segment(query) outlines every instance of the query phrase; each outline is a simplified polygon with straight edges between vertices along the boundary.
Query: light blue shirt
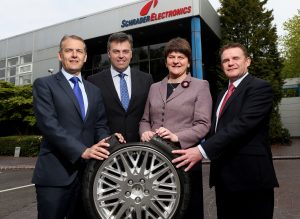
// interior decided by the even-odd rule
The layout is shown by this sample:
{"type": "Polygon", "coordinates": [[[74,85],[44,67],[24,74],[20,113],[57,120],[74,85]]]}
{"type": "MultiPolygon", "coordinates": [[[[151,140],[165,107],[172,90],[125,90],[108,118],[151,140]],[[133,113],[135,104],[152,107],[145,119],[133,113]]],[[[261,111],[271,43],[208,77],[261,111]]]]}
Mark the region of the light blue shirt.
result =
{"type": "MultiPolygon", "coordinates": [[[[86,115],[88,108],[88,100],[87,96],[82,79],[81,73],[77,76],[79,79],[79,86],[81,90],[83,97],[85,112],[86,115]]],[[[73,82],[70,81],[71,78],[75,76],[75,75],[70,74],[63,69],[65,68],[62,68],[61,71],[69,83],[72,89],[74,88],[74,86],[73,82]]]]}
{"type": "MultiPolygon", "coordinates": [[[[121,74],[112,67],[114,66],[111,66],[111,73],[114,85],[120,100],[121,100],[120,89],[120,77],[117,75],[121,74]]],[[[124,76],[126,82],[129,95],[129,100],[131,97],[131,73],[130,66],[128,66],[128,67],[123,73],[125,74],[125,78],[124,76]]]]}

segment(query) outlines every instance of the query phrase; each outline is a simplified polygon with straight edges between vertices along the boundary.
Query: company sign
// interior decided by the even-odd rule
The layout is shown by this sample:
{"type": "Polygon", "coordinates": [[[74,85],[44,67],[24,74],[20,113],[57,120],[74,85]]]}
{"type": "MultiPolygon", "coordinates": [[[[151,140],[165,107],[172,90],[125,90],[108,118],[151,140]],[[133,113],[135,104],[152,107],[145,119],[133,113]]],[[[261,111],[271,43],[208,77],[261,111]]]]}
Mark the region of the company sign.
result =
{"type": "MultiPolygon", "coordinates": [[[[163,20],[168,18],[175,17],[187,14],[190,14],[192,11],[192,6],[188,5],[181,7],[169,9],[168,10],[156,11],[156,7],[159,3],[157,2],[160,0],[151,0],[145,4],[141,9],[139,15],[140,13],[140,16],[136,18],[125,20],[127,19],[123,19],[121,23],[121,28],[124,28],[144,23],[152,22],[160,20],[163,20]]],[[[169,1],[172,2],[174,1],[169,1]]]]}

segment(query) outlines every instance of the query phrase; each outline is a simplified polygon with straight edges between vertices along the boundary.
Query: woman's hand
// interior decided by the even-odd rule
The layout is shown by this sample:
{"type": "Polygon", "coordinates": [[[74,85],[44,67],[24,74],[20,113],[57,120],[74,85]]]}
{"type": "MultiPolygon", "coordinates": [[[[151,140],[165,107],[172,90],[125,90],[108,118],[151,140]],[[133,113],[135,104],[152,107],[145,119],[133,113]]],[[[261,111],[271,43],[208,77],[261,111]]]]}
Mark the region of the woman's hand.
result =
{"type": "Polygon", "coordinates": [[[142,134],[141,139],[144,143],[146,140],[146,142],[150,141],[150,139],[156,134],[154,132],[150,131],[146,131],[142,134]]]}
{"type": "Polygon", "coordinates": [[[161,127],[155,130],[156,135],[157,134],[164,139],[167,139],[173,142],[177,142],[179,141],[177,135],[176,135],[169,130],[163,127],[161,127]]]}

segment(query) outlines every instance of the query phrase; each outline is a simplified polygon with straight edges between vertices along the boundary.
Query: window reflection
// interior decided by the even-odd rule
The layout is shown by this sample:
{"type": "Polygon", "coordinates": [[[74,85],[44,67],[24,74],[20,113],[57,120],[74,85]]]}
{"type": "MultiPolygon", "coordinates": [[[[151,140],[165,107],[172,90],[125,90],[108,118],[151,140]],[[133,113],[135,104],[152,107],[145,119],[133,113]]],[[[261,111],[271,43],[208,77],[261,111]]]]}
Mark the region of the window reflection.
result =
{"type": "MultiPolygon", "coordinates": [[[[165,43],[159,43],[161,44],[156,44],[134,48],[132,56],[131,65],[130,63],[131,68],[140,70],[152,74],[154,81],[158,81],[165,77],[167,73],[165,66],[163,55],[163,51],[165,43]]],[[[108,57],[106,53],[93,56],[92,69],[84,69],[83,74],[85,75],[94,74],[99,72],[110,67],[110,62],[108,57]]]]}

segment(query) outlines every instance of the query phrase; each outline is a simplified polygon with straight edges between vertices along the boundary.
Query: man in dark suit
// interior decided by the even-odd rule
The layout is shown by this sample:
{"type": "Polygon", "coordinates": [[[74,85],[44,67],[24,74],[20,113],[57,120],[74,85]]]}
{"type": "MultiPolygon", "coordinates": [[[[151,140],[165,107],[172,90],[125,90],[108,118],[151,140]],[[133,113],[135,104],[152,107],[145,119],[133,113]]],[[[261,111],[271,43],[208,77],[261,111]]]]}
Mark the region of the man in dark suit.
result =
{"type": "Polygon", "coordinates": [[[147,98],[150,86],[153,81],[151,75],[134,69],[131,69],[129,65],[132,57],[133,41],[131,35],[120,32],[111,35],[108,40],[107,46],[107,50],[111,63],[111,67],[101,72],[87,78],[87,80],[93,83],[101,89],[105,105],[108,118],[108,125],[112,132],[117,132],[123,135],[127,142],[135,142],[140,140],[139,133],[139,123],[143,114],[144,108],[147,98]],[[130,102],[124,105],[122,99],[122,95],[123,95],[121,83],[122,78],[120,77],[123,73],[127,88],[126,94],[130,102]]]}
{"type": "Polygon", "coordinates": [[[34,172],[32,181],[36,187],[37,198],[38,218],[44,219],[85,218],[80,198],[81,177],[85,164],[85,160],[93,158],[101,160],[107,158],[109,152],[105,149],[110,145],[105,142],[110,132],[108,126],[100,90],[92,84],[82,79],[81,73],[81,69],[87,57],[86,52],[86,46],[82,38],[74,35],[63,37],[60,43],[60,49],[58,57],[62,64],[62,69],[56,74],[41,78],[36,79],[33,85],[33,95],[34,109],[36,116],[38,126],[43,135],[43,140],[41,146],[39,155],[34,172]],[[78,92],[81,94],[77,97],[78,92]]]}
{"type": "Polygon", "coordinates": [[[204,157],[211,160],[210,181],[210,187],[215,186],[218,219],[270,219],[273,217],[274,203],[274,187],[279,187],[273,166],[271,150],[268,140],[269,125],[269,121],[272,108],[272,102],[273,96],[270,84],[249,74],[248,71],[251,61],[245,47],[237,43],[231,43],[221,48],[220,52],[222,68],[229,81],[229,88],[223,91],[218,97],[213,117],[212,123],[211,136],[208,140],[197,147],[185,150],[174,151],[174,153],[181,154],[181,156],[173,160],[174,164],[178,162],[177,167],[187,165],[185,170],[188,171],[193,165],[204,157]]]}

